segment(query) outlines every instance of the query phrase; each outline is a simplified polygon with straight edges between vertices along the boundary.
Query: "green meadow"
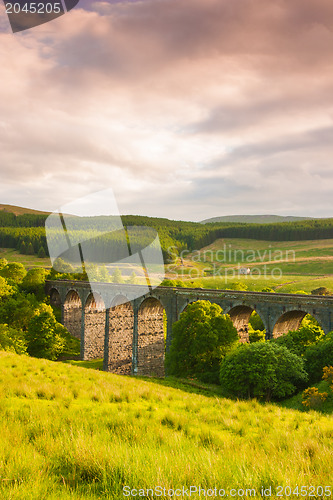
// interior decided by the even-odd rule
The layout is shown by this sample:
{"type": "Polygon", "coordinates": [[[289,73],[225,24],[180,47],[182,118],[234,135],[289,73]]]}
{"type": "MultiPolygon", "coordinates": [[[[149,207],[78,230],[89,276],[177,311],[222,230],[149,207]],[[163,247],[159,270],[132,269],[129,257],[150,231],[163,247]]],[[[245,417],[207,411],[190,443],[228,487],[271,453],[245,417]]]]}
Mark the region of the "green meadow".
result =
{"type": "MultiPolygon", "coordinates": [[[[123,499],[123,487],[148,489],[158,486],[167,490],[193,486],[229,490],[255,489],[258,497],[262,488],[272,488],[271,498],[279,498],[276,493],[278,487],[315,487],[315,498],[322,498],[319,486],[330,486],[332,482],[333,453],[332,449],[333,421],[331,416],[312,411],[307,412],[256,401],[231,401],[212,389],[174,380],[146,380],[123,377],[75,366],[0,352],[0,451],[0,498],[13,500],[60,499],[123,499]]],[[[171,498],[167,493],[158,498],[171,498]]],[[[193,493],[192,498],[200,498],[193,493]]]]}
{"type": "Polygon", "coordinates": [[[226,239],[217,240],[212,244],[190,254],[184,253],[183,263],[179,260],[173,264],[167,266],[167,274],[170,279],[182,279],[192,286],[197,286],[207,288],[225,288],[236,282],[244,283],[249,290],[260,291],[264,288],[269,287],[280,292],[294,293],[300,290],[308,292],[318,287],[323,286],[333,290],[333,239],[302,241],[267,241],[248,239],[226,239]],[[239,273],[239,268],[250,268],[251,275],[243,275],[239,273]]]}

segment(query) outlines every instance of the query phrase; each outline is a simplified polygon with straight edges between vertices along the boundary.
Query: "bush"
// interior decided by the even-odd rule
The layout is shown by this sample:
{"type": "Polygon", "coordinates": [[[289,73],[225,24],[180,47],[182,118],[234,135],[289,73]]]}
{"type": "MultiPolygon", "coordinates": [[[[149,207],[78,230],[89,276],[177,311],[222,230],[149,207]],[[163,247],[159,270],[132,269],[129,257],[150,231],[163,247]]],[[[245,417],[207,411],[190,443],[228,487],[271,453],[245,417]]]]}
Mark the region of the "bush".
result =
{"type": "Polygon", "coordinates": [[[322,378],[323,368],[327,366],[333,366],[333,332],[331,332],[320,339],[318,343],[311,346],[306,349],[305,356],[305,368],[308,373],[310,382],[317,382],[322,378]]]}
{"type": "Polygon", "coordinates": [[[333,392],[333,366],[327,366],[323,368],[323,380],[325,380],[330,386],[330,388],[333,392]]]}
{"type": "Polygon", "coordinates": [[[166,365],[168,373],[172,375],[185,377],[192,376],[196,377],[203,381],[218,383],[220,362],[233,345],[239,340],[237,330],[233,325],[229,316],[224,315],[221,307],[208,301],[198,301],[187,306],[186,310],[180,315],[180,320],[174,323],[173,328],[173,338],[170,350],[166,357],[166,365]]]}
{"type": "Polygon", "coordinates": [[[307,375],[304,369],[303,360],[299,357],[289,352],[287,348],[278,345],[272,342],[258,342],[251,344],[244,344],[234,350],[225,357],[221,364],[220,377],[220,383],[229,393],[241,398],[251,398],[255,397],[266,400],[275,399],[282,399],[291,395],[299,388],[303,387],[307,380],[307,375]]]}
{"type": "Polygon", "coordinates": [[[308,409],[317,409],[321,407],[323,403],[327,398],[328,394],[326,392],[320,393],[316,387],[310,387],[305,390],[304,391],[302,397],[302,404],[308,409]]]}
{"type": "Polygon", "coordinates": [[[311,291],[311,294],[314,295],[330,295],[330,290],[329,290],[325,287],[320,287],[311,291]]]}

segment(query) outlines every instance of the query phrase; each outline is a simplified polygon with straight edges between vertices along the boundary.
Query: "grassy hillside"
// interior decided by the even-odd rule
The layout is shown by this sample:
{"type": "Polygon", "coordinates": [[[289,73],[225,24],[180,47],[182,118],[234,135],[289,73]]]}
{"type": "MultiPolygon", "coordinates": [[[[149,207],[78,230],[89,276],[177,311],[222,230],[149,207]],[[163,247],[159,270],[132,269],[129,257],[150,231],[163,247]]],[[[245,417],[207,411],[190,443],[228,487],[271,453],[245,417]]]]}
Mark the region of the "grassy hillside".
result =
{"type": "Polygon", "coordinates": [[[49,257],[44,258],[40,258],[35,255],[26,255],[20,254],[17,250],[13,249],[4,248],[0,248],[0,259],[5,258],[9,262],[19,262],[23,264],[27,269],[30,269],[36,267],[51,268],[51,261],[49,257]]]}
{"type": "Polygon", "coordinates": [[[250,223],[263,224],[270,223],[291,222],[311,219],[311,217],[282,216],[272,215],[230,215],[228,216],[215,217],[201,221],[203,224],[210,223],[222,222],[231,223],[250,223]]]}
{"type": "MultiPolygon", "coordinates": [[[[201,395],[166,386],[169,382],[145,381],[98,372],[73,366],[4,353],[0,353],[0,444],[0,484],[1,498],[14,500],[29,499],[123,499],[123,486],[134,488],[178,488],[194,486],[205,488],[255,488],[259,497],[261,487],[272,487],[272,498],[276,498],[276,486],[314,485],[331,485],[333,421],[331,417],[312,412],[303,413],[269,404],[262,405],[257,402],[234,402],[215,395],[201,395]]],[[[163,494],[160,498],[171,498],[163,494]]]]}
{"type": "Polygon", "coordinates": [[[41,215],[41,214],[48,215],[50,212],[41,211],[33,209],[17,206],[4,204],[0,204],[0,210],[15,214],[16,215],[32,214],[41,215]]]}
{"type": "Polygon", "coordinates": [[[194,280],[197,286],[216,288],[222,288],[236,281],[246,284],[250,290],[260,290],[266,287],[270,287],[282,292],[294,292],[300,290],[310,291],[322,285],[333,290],[333,239],[277,242],[248,239],[226,238],[217,240],[210,245],[192,253],[184,254],[183,266],[179,258],[174,265],[168,267],[168,276],[175,279],[178,272],[178,279],[184,279],[189,282],[194,280]],[[249,268],[252,274],[243,276],[239,274],[239,268],[249,268]]]}

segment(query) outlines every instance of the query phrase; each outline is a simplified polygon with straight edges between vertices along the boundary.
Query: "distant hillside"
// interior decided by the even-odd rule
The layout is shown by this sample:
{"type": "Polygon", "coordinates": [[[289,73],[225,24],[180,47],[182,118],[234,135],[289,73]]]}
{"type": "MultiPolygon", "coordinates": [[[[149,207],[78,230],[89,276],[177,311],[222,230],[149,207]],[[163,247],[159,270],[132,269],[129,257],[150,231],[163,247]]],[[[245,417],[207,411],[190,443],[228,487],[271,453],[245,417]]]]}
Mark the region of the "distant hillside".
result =
{"type": "Polygon", "coordinates": [[[33,214],[40,215],[45,214],[43,215],[48,215],[51,213],[27,208],[16,206],[4,204],[0,204],[0,211],[2,211],[15,214],[16,215],[33,214]]]}
{"type": "Polygon", "coordinates": [[[267,215],[231,215],[227,216],[216,217],[212,218],[201,221],[202,224],[211,223],[223,222],[228,223],[248,223],[261,224],[270,223],[291,222],[305,220],[309,220],[313,218],[309,217],[301,217],[289,216],[267,215]]]}

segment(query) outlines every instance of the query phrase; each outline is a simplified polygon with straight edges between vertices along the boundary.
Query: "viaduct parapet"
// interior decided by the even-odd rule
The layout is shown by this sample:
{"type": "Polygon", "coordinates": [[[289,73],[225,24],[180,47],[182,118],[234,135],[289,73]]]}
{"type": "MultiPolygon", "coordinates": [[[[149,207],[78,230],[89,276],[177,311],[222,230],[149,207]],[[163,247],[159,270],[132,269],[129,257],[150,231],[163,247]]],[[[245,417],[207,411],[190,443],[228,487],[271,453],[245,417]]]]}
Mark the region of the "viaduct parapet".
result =
{"type": "Polygon", "coordinates": [[[104,358],[103,370],[121,374],[164,376],[164,366],[165,352],[169,349],[172,338],[172,325],[189,304],[199,300],[207,300],[221,306],[224,313],[229,314],[243,342],[248,340],[248,323],[252,312],[256,311],[264,323],[267,338],[277,337],[298,328],[305,315],[310,314],[318,321],[325,333],[332,330],[333,297],[274,293],[184,288],[158,287],[147,293],[147,288],[136,285],[94,283],[94,294],[88,282],[56,280],[46,282],[46,291],[50,296],[51,304],[61,308],[61,320],[64,325],[73,335],[81,340],[81,359],[86,360],[104,358]]]}

